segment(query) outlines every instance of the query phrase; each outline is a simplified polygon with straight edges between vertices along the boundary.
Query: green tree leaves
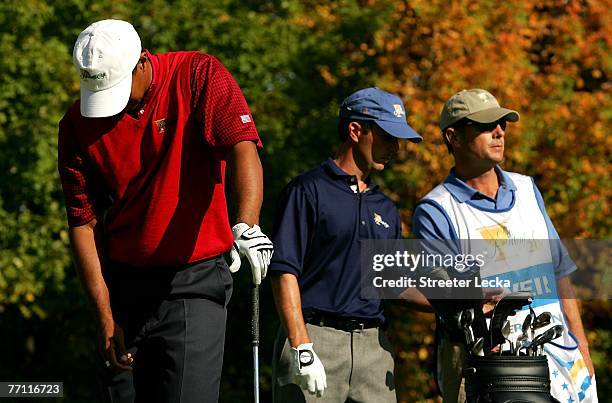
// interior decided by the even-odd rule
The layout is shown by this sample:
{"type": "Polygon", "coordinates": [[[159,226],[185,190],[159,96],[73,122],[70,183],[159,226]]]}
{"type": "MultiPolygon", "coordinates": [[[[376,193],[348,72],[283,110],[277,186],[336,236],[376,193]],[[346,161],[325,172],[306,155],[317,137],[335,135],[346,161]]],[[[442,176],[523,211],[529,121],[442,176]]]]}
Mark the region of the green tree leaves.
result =
{"type": "MultiPolygon", "coordinates": [[[[262,156],[266,184],[262,226],[270,232],[277,194],[291,178],[332,154],[337,144],[336,124],[339,102],[356,89],[376,85],[402,95],[410,124],[426,139],[421,145],[403,144],[398,163],[377,178],[400,205],[408,233],[414,203],[446,175],[450,164],[436,124],[444,99],[464,87],[483,87],[492,91],[504,104],[521,111],[521,122],[509,129],[506,167],[536,176],[550,213],[562,236],[607,238],[610,234],[610,125],[611,27],[604,22],[609,18],[610,0],[601,2],[512,0],[503,4],[479,2],[360,0],[291,0],[243,1],[233,0],[67,1],[11,0],[0,2],[0,338],[0,378],[57,375],[71,382],[66,392],[69,400],[86,401],[92,398],[90,367],[95,363],[93,329],[70,259],[63,202],[56,168],[57,124],[70,104],[79,97],[79,82],[71,60],[72,47],[79,32],[95,20],[118,17],[134,23],[145,47],[153,52],[200,49],[216,56],[228,67],[244,91],[265,146],[262,156]]],[[[412,314],[399,307],[393,313],[399,320],[392,325],[401,354],[398,384],[401,398],[414,401],[435,393],[430,375],[411,367],[416,361],[431,366],[432,340],[425,337],[432,330],[424,315],[411,322],[412,314]]],[[[225,376],[222,400],[241,401],[250,397],[250,377],[237,358],[250,355],[246,338],[244,350],[227,351],[225,376]]],[[[246,333],[246,273],[239,274],[229,324],[246,333]]],[[[271,343],[277,322],[270,298],[262,308],[264,339],[271,343]]],[[[262,345],[263,393],[270,393],[270,354],[262,345]]],[[[609,354],[605,328],[591,333],[594,343],[609,354]]],[[[601,324],[609,315],[609,307],[603,303],[593,307],[601,324]]],[[[611,383],[599,372],[599,388],[611,383]]],[[[607,365],[601,355],[593,354],[599,365],[607,365]]]]}

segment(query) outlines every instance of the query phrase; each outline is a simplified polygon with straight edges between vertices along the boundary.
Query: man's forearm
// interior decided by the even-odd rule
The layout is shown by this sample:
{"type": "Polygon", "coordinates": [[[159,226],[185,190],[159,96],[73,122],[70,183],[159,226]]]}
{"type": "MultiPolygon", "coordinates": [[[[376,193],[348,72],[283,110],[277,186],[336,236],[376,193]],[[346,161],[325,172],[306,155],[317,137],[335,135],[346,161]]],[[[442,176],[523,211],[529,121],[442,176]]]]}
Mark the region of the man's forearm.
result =
{"type": "Polygon", "coordinates": [[[291,347],[296,347],[304,343],[309,343],[310,340],[303,317],[301,306],[301,297],[298,283],[295,275],[289,273],[273,274],[271,278],[272,289],[277,309],[282,323],[285,328],[291,347]]]}
{"type": "Polygon", "coordinates": [[[400,294],[400,298],[408,302],[415,310],[423,312],[428,312],[430,313],[435,312],[431,304],[422,292],[415,288],[409,288],[400,294]]]}
{"type": "Polygon", "coordinates": [[[578,341],[579,345],[579,349],[584,359],[590,374],[593,375],[594,369],[590,355],[588,343],[580,315],[579,307],[575,298],[569,277],[561,277],[557,282],[558,292],[561,299],[562,308],[570,330],[574,335],[578,341]]]}
{"type": "Polygon", "coordinates": [[[251,141],[244,141],[236,144],[231,150],[229,160],[231,172],[233,195],[234,193],[236,208],[236,223],[242,222],[251,226],[259,223],[259,215],[263,199],[263,172],[256,145],[251,141]]]}
{"type": "Polygon", "coordinates": [[[108,289],[102,274],[101,254],[96,243],[96,233],[98,230],[96,219],[91,222],[80,227],[71,227],[69,231],[71,244],[76,268],[81,283],[89,299],[92,304],[100,326],[113,322],[113,318],[111,310],[108,289]]]}

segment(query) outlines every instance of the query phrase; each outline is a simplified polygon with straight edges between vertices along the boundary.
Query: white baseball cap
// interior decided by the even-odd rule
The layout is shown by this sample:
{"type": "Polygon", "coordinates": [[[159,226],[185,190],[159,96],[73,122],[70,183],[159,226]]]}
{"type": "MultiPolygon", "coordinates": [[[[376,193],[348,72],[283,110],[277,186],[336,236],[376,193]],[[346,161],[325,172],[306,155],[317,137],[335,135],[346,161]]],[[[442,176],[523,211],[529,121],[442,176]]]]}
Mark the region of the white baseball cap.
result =
{"type": "Polygon", "coordinates": [[[125,21],[108,19],[93,23],[83,31],[76,40],[73,52],[73,62],[77,69],[81,83],[80,111],[83,117],[104,117],[116,115],[126,107],[131,93],[132,71],[137,64],[142,50],[140,38],[133,26],[125,21]]]}

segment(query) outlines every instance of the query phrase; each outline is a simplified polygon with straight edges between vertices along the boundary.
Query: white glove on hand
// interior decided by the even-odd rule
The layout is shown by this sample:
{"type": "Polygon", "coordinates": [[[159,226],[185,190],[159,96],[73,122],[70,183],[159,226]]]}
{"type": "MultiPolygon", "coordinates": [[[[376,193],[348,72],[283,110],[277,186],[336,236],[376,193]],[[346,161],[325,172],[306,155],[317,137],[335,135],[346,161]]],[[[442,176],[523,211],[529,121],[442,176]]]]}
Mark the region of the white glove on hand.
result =
{"type": "Polygon", "coordinates": [[[251,266],[253,283],[259,285],[265,276],[273,254],[273,245],[269,238],[263,233],[258,225],[253,225],[252,229],[246,223],[238,223],[231,228],[234,236],[234,242],[230,254],[232,263],[229,268],[232,273],[238,271],[241,265],[241,256],[246,256],[251,266]]]}
{"type": "Polygon", "coordinates": [[[322,363],[313,349],[313,343],[305,343],[300,345],[296,348],[292,348],[292,364],[294,376],[294,382],[303,389],[307,389],[310,394],[315,394],[319,397],[323,396],[324,389],[327,387],[325,370],[322,363]]]}

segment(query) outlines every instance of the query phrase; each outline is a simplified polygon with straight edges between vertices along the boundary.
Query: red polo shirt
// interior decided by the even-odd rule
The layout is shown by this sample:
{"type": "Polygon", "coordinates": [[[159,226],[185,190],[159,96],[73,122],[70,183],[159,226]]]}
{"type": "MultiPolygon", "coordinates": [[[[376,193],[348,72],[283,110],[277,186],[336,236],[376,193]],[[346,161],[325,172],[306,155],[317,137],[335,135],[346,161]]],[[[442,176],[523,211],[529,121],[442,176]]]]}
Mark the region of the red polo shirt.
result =
{"type": "Polygon", "coordinates": [[[153,71],[152,82],[136,116],[125,113],[106,118],[86,118],[81,116],[78,100],[68,111],[59,124],[58,168],[61,177],[69,225],[78,227],[94,219],[103,222],[108,258],[135,266],[176,266],[218,255],[230,249],[233,239],[229,225],[224,188],[226,155],[233,145],[241,141],[253,141],[262,146],[247,104],[239,87],[231,75],[215,57],[199,52],[180,52],[152,55],[147,52],[153,71]]]}

